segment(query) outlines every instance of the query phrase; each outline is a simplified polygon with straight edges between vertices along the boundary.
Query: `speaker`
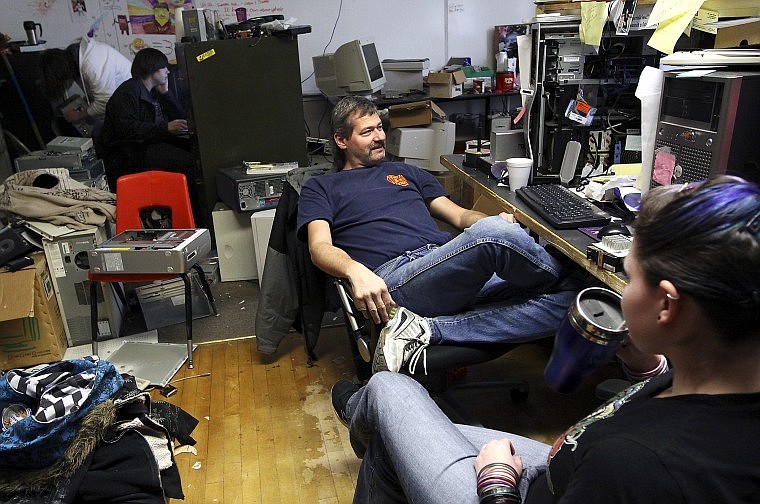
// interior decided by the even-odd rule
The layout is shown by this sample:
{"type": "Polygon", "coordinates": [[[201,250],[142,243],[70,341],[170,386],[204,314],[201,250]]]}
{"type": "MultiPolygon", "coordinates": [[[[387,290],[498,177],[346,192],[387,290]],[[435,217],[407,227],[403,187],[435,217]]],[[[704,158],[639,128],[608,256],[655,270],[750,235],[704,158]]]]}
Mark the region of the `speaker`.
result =
{"type": "Polygon", "coordinates": [[[4,266],[10,261],[34,249],[34,246],[9,225],[0,230],[0,267],[4,266]]]}
{"type": "Polygon", "coordinates": [[[560,181],[563,185],[567,185],[574,179],[581,148],[581,144],[576,141],[569,141],[566,146],[560,170],[560,181]]]}

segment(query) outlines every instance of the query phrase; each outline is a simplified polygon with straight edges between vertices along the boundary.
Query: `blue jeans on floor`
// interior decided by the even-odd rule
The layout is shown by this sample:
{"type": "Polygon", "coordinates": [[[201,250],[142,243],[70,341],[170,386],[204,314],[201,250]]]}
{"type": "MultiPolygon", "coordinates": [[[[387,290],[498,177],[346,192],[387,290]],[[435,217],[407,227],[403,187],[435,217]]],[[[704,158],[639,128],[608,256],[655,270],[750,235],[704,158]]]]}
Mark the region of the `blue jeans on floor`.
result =
{"type": "Polygon", "coordinates": [[[432,330],[431,343],[473,343],[522,342],[553,335],[579,290],[563,272],[561,265],[518,224],[509,222],[499,216],[491,216],[480,220],[447,243],[441,246],[429,245],[406,253],[378,267],[375,271],[386,283],[391,296],[397,304],[427,318],[432,330]]]}
{"type": "Polygon", "coordinates": [[[508,437],[521,457],[524,469],[519,488],[524,500],[531,482],[545,471],[550,446],[531,439],[488,429],[453,424],[437,406],[420,384],[408,376],[389,372],[380,372],[372,376],[367,385],[350,398],[348,405],[352,443],[363,457],[353,502],[357,504],[390,503],[477,503],[475,459],[483,445],[492,440],[508,437]]]}

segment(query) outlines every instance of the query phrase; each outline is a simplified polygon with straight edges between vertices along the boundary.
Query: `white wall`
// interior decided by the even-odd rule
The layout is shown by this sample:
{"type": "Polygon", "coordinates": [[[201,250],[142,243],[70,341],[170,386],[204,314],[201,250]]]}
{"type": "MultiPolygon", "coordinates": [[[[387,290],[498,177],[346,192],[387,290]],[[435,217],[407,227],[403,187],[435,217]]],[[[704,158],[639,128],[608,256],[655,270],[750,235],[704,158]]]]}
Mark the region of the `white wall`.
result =
{"type": "Polygon", "coordinates": [[[498,25],[517,24],[528,22],[534,17],[536,8],[532,1],[518,0],[447,0],[447,32],[448,36],[447,47],[449,57],[471,57],[473,65],[486,66],[495,69],[495,41],[494,26],[498,25]]]}
{"type": "MultiPolygon", "coordinates": [[[[359,0],[195,0],[164,0],[171,5],[192,5],[217,11],[226,22],[235,22],[235,7],[246,7],[248,17],[270,14],[281,14],[286,18],[297,18],[296,24],[310,25],[313,32],[298,36],[302,79],[312,74],[311,56],[334,51],[341,44],[354,38],[370,37],[375,39],[380,58],[430,58],[430,69],[438,69],[452,56],[470,56],[474,64],[493,66],[493,25],[523,22],[533,16],[535,8],[531,0],[359,0]]],[[[41,23],[46,47],[62,47],[90,31],[96,39],[109,43],[129,57],[145,44],[162,50],[173,59],[174,36],[135,34],[132,26],[126,34],[117,24],[117,16],[143,12],[147,14],[158,0],[84,0],[87,12],[73,12],[71,0],[0,0],[0,31],[19,41],[26,39],[22,24],[26,19],[41,23]]],[[[312,76],[303,82],[304,93],[317,92],[312,76]]]]}

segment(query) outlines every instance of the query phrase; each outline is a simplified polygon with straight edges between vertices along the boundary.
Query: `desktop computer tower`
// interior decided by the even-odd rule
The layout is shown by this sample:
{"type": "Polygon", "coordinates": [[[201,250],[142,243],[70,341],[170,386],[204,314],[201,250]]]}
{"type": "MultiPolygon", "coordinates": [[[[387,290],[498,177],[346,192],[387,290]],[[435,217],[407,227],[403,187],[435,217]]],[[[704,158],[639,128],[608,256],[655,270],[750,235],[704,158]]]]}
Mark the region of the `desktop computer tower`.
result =
{"type": "MultiPolygon", "coordinates": [[[[696,78],[678,78],[678,72],[670,71],[665,74],[655,144],[655,157],[658,150],[668,150],[676,157],[676,166],[670,183],[685,183],[712,178],[721,174],[733,174],[760,183],[760,144],[757,140],[757,133],[760,129],[760,116],[756,111],[756,105],[760,97],[760,72],[718,71],[696,78]]],[[[657,174],[653,173],[650,188],[661,184],[656,181],[657,174]]]]}
{"type": "MultiPolygon", "coordinates": [[[[88,278],[89,262],[87,252],[106,239],[104,228],[95,228],[87,230],[76,231],[57,237],[43,239],[43,246],[53,282],[54,291],[60,307],[69,346],[88,344],[92,341],[91,327],[90,284],[88,278]]],[[[100,283],[98,290],[99,333],[101,338],[119,336],[125,307],[113,289],[119,286],[109,283],[100,283]]]]}
{"type": "Polygon", "coordinates": [[[222,282],[231,281],[251,280],[258,278],[258,273],[254,248],[254,239],[250,224],[251,212],[242,213],[231,209],[223,203],[219,203],[215,206],[212,216],[216,248],[219,264],[220,278],[222,282]]]}

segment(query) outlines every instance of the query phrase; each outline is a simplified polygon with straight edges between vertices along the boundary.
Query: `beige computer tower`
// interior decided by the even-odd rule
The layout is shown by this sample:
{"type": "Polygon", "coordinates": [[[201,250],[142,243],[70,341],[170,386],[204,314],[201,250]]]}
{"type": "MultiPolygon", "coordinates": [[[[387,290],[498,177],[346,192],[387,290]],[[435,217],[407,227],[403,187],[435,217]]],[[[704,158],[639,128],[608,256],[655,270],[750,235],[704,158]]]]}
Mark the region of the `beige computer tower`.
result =
{"type": "MultiPolygon", "coordinates": [[[[66,227],[40,222],[27,222],[27,227],[41,236],[44,251],[53,282],[54,291],[60,307],[69,346],[88,344],[92,341],[91,327],[90,284],[88,277],[89,264],[88,251],[106,240],[106,231],[101,227],[76,231],[66,227]]],[[[119,284],[101,283],[98,290],[98,327],[100,338],[114,338],[119,336],[124,315],[124,304],[115,290],[119,284]]]]}
{"type": "Polygon", "coordinates": [[[222,203],[218,203],[215,207],[212,216],[221,281],[231,281],[250,280],[258,278],[258,272],[250,221],[249,213],[239,213],[231,209],[222,203]]]}

